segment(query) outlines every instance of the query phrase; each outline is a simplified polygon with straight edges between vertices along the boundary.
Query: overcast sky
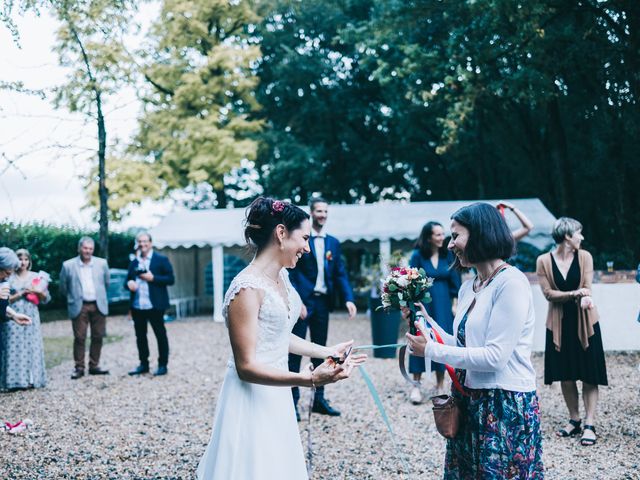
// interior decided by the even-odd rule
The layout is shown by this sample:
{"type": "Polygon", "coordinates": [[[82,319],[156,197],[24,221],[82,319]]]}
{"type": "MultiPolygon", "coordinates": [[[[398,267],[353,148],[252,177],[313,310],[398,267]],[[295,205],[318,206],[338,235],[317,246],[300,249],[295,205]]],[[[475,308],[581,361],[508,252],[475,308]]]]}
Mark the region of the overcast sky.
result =
{"type": "MultiPolygon", "coordinates": [[[[64,82],[66,71],[57,65],[57,55],[52,50],[56,22],[45,13],[39,17],[32,15],[16,18],[20,36],[20,48],[15,44],[6,28],[0,26],[0,81],[22,81],[29,89],[42,89],[49,92],[46,99],[20,93],[0,91],[0,220],[27,221],[42,220],[50,223],[77,226],[94,226],[92,210],[81,210],[85,202],[81,175],[86,174],[96,158],[94,153],[97,147],[96,126],[82,116],[52,108],[50,88],[64,82]]],[[[108,137],[109,142],[116,138],[126,142],[134,131],[140,106],[132,90],[126,90],[109,100],[105,110],[108,137]]],[[[134,226],[152,227],[168,209],[167,205],[148,204],[133,211],[131,216],[120,225],[112,225],[118,230],[134,226]]],[[[141,15],[142,25],[148,25],[157,7],[146,5],[141,15]]]]}

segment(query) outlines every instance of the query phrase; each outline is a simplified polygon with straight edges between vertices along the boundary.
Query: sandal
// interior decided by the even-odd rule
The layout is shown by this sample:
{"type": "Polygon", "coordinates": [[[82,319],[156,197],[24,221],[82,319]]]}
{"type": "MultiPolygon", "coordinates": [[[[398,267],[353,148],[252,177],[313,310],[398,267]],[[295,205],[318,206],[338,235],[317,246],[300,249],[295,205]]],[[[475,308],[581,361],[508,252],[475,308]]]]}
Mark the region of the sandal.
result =
{"type": "Polygon", "coordinates": [[[570,431],[565,428],[556,431],[556,435],[559,437],[572,437],[581,433],[582,432],[581,425],[581,420],[577,420],[570,419],[569,422],[573,427],[570,431]]]}
{"type": "MultiPolygon", "coordinates": [[[[591,446],[595,444],[597,440],[597,438],[587,438],[583,435],[580,441],[581,445],[584,446],[591,446]]],[[[591,430],[595,437],[596,431],[596,430],[594,426],[585,424],[584,429],[584,431],[589,430],[591,430]]]]}

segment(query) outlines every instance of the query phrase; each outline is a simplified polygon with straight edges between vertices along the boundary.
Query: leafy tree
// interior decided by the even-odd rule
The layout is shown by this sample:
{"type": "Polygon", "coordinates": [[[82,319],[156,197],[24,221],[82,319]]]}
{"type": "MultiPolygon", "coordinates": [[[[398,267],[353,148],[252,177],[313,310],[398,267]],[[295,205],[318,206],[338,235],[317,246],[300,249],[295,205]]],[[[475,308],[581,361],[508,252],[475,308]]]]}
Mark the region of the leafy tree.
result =
{"type": "Polygon", "coordinates": [[[152,27],[149,46],[141,52],[143,59],[142,72],[147,82],[147,87],[142,96],[144,107],[133,151],[144,156],[163,183],[163,189],[160,196],[189,187],[193,188],[203,183],[210,184],[216,194],[217,206],[225,206],[224,175],[240,166],[242,159],[255,160],[258,142],[252,137],[261,129],[261,122],[254,117],[259,106],[253,93],[258,81],[250,68],[261,53],[252,32],[254,23],[258,21],[252,1],[230,2],[226,0],[164,0],[159,20],[152,27]]]}
{"type": "Polygon", "coordinates": [[[383,102],[382,85],[369,79],[373,69],[361,62],[367,53],[359,48],[357,35],[342,35],[344,29],[351,28],[356,32],[369,21],[374,1],[364,0],[344,2],[310,0],[303,2],[276,1],[259,28],[263,56],[257,69],[261,82],[258,95],[268,127],[262,136],[262,146],[258,162],[266,191],[304,203],[315,192],[320,192],[332,201],[372,201],[381,198],[402,198],[410,187],[406,165],[397,162],[394,152],[391,118],[393,111],[383,102]]]}
{"type": "MultiPolygon", "coordinates": [[[[128,157],[110,157],[106,163],[105,186],[109,194],[109,218],[117,222],[122,220],[129,212],[130,207],[135,204],[139,204],[143,199],[160,198],[163,194],[163,185],[159,183],[156,175],[151,165],[147,162],[128,157]]],[[[86,191],[90,205],[99,205],[99,183],[97,179],[99,175],[96,165],[86,179],[86,191]]]]}
{"type": "MultiPolygon", "coordinates": [[[[60,23],[53,49],[58,53],[60,64],[70,69],[66,84],[56,87],[54,103],[57,108],[66,108],[73,112],[81,112],[97,124],[97,183],[100,233],[99,244],[103,251],[108,252],[108,192],[106,185],[107,132],[104,108],[109,96],[119,90],[127,81],[129,60],[122,43],[122,37],[130,31],[132,14],[135,10],[136,2],[129,0],[26,0],[22,2],[7,0],[0,12],[0,21],[11,31],[15,42],[19,44],[19,33],[11,15],[32,11],[39,13],[46,8],[60,23]]],[[[25,89],[20,82],[9,84],[5,82],[0,87],[30,93],[43,94],[25,89]]]]}
{"type": "Polygon", "coordinates": [[[73,112],[81,112],[97,124],[98,187],[100,236],[99,243],[102,251],[108,252],[108,201],[109,195],[106,183],[107,131],[104,108],[109,96],[117,92],[127,81],[130,62],[122,40],[131,27],[131,19],[136,3],[128,0],[99,0],[81,1],[62,0],[49,2],[49,7],[60,22],[54,49],[58,54],[61,65],[71,69],[66,83],[56,88],[55,106],[66,108],[73,112]]]}
{"type": "Polygon", "coordinates": [[[514,2],[507,0],[442,1],[416,0],[277,2],[261,27],[263,58],[258,72],[262,81],[258,96],[270,128],[265,131],[260,159],[264,187],[279,190],[281,195],[305,200],[311,192],[321,191],[333,200],[351,202],[389,197],[419,199],[460,199],[540,196],[556,215],[570,215],[582,220],[596,260],[616,254],[622,264],[631,265],[640,247],[640,197],[636,194],[640,166],[635,160],[640,148],[636,131],[640,114],[637,107],[640,78],[640,3],[622,0],[598,1],[594,0],[514,2]],[[366,135],[350,135],[351,126],[366,135]],[[346,59],[350,67],[339,70],[346,59]]]}

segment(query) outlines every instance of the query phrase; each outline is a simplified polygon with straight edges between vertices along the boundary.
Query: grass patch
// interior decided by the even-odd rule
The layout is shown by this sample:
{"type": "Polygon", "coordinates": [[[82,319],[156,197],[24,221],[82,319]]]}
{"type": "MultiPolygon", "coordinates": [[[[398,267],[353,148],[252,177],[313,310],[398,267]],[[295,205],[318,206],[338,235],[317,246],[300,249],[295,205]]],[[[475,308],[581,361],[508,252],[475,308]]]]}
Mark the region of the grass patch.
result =
{"type": "MultiPolygon", "coordinates": [[[[73,359],[73,337],[69,336],[70,337],[44,337],[43,341],[44,345],[44,351],[46,368],[49,369],[54,367],[60,364],[64,361],[73,359]]],[[[124,338],[120,335],[110,335],[103,338],[103,345],[119,342],[124,338]]],[[[87,340],[87,349],[90,343],[90,338],[89,337],[87,340]]]]}
{"type": "MultiPolygon", "coordinates": [[[[61,320],[69,320],[68,312],[66,308],[50,308],[46,305],[39,308],[40,320],[43,323],[61,320]]],[[[119,301],[121,302],[109,303],[109,316],[125,315],[130,308],[129,301],[119,301]]]]}

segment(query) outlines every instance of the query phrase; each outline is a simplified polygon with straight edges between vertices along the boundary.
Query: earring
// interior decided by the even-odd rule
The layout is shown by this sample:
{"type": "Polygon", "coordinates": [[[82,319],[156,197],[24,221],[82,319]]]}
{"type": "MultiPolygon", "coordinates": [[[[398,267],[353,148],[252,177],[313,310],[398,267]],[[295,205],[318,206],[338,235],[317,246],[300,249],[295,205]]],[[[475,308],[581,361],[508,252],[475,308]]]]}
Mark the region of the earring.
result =
{"type": "Polygon", "coordinates": [[[280,251],[284,251],[284,244],[283,246],[282,242],[280,242],[280,251]]]}

